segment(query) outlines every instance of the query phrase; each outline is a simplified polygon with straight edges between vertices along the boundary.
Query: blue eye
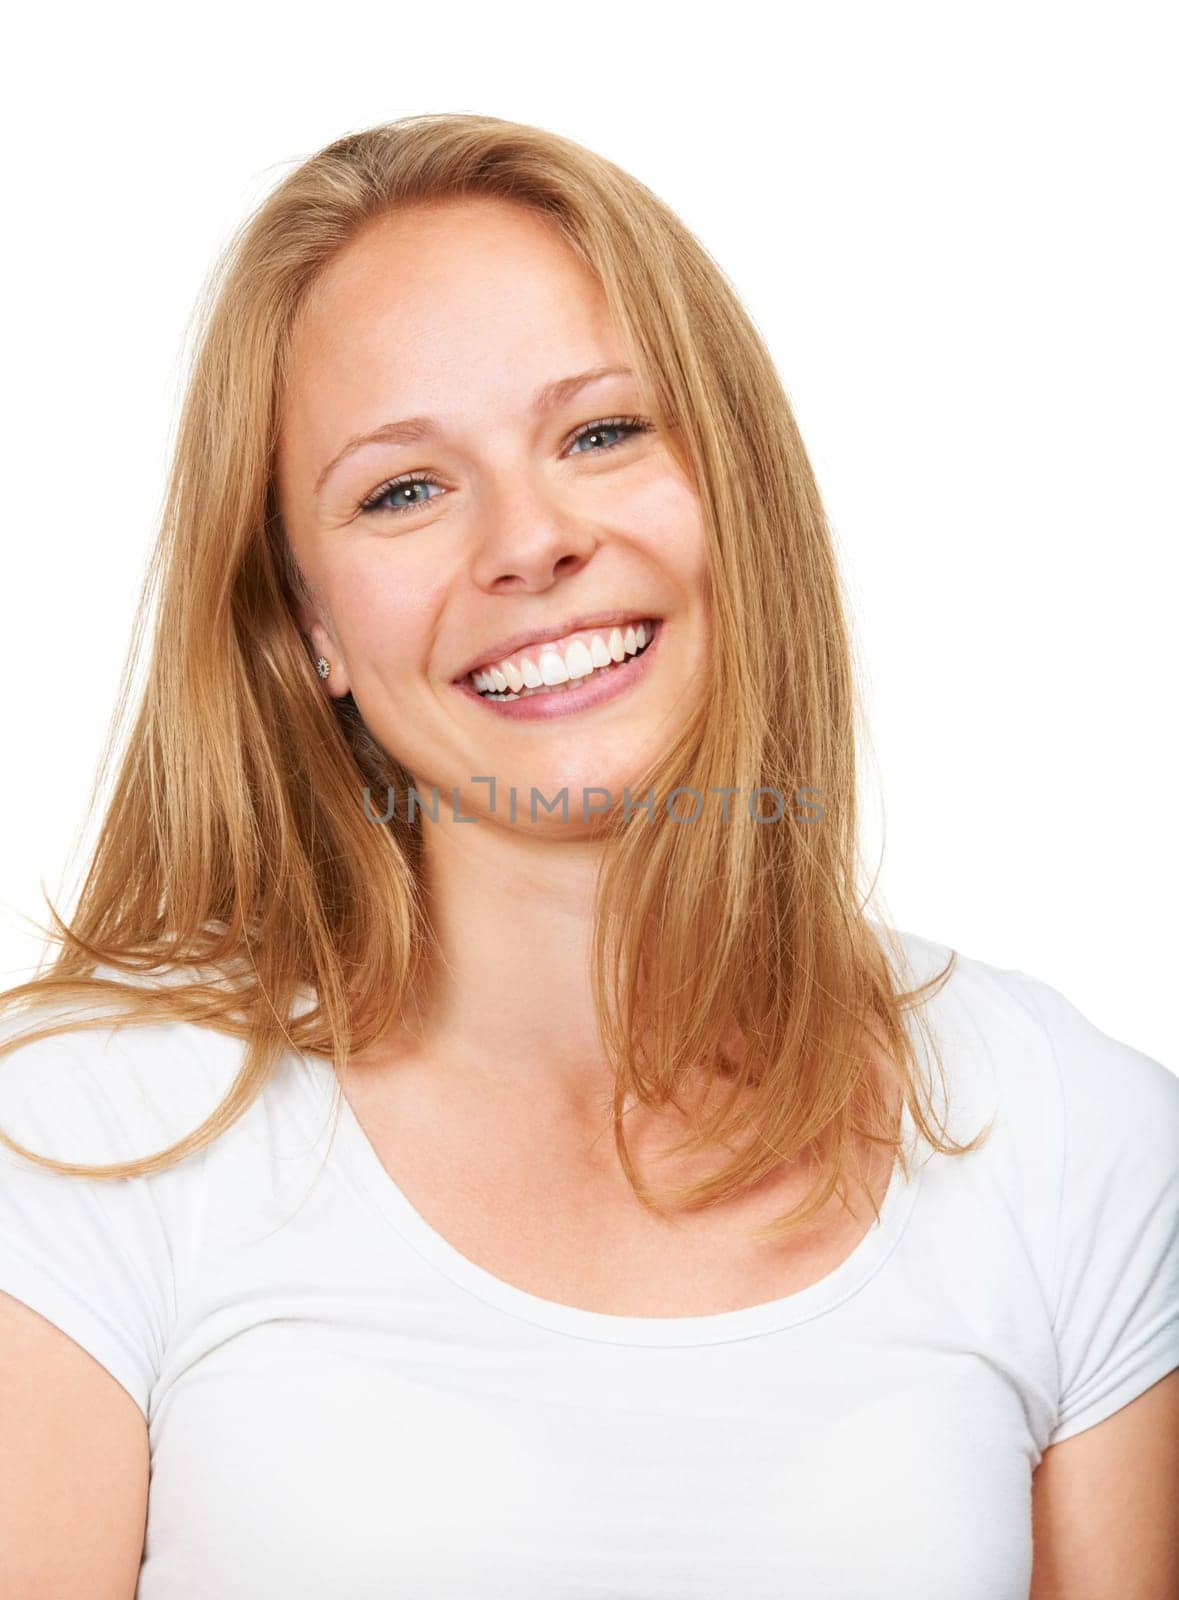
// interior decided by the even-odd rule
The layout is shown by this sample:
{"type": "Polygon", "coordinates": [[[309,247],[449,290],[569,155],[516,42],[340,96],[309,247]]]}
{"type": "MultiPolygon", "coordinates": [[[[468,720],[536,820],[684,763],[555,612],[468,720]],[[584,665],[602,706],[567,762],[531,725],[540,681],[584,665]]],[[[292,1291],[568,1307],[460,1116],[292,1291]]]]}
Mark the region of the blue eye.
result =
{"type": "Polygon", "coordinates": [[[434,480],[424,471],[401,476],[384,484],[358,507],[361,512],[373,512],[384,509],[397,513],[415,509],[419,506],[428,503],[427,499],[422,498],[403,505],[382,506],[381,502],[388,496],[410,489],[433,484],[434,480]]]}
{"type": "MultiPolygon", "coordinates": [[[[437,482],[427,471],[415,471],[387,481],[357,507],[358,513],[375,513],[384,510],[396,515],[419,508],[435,496],[419,498],[402,505],[382,504],[387,498],[404,490],[415,489],[420,485],[438,487],[437,482]]],[[[574,451],[575,454],[599,454],[618,448],[633,436],[653,431],[653,424],[643,418],[634,416],[618,416],[587,423],[577,430],[570,442],[570,448],[584,440],[620,432],[625,437],[612,443],[587,451],[574,451]]]]}
{"type": "MultiPolygon", "coordinates": [[[[620,431],[629,436],[634,434],[651,431],[652,425],[644,419],[636,417],[615,417],[584,425],[574,436],[571,444],[577,444],[583,439],[620,431]]],[[[606,449],[616,448],[616,445],[606,445],[606,449]]],[[[601,453],[599,450],[589,453],[601,453]]]]}

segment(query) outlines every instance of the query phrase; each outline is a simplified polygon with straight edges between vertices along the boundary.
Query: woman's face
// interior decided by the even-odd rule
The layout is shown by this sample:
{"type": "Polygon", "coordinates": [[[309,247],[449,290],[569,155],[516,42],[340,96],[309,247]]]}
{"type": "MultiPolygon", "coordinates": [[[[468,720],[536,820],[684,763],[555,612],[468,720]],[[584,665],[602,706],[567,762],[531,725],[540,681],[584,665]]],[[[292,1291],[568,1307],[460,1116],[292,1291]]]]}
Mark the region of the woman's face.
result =
{"type": "Polygon", "coordinates": [[[615,806],[708,688],[708,576],[700,502],[646,413],[636,381],[622,372],[574,382],[592,369],[626,364],[597,282],[544,220],[519,206],[474,197],[414,208],[379,222],[334,259],[318,281],[297,332],[279,447],[278,490],[288,538],[317,600],[301,619],[315,649],[332,663],[327,692],[352,695],[372,735],[407,769],[426,798],[437,785],[447,815],[452,791],[463,815],[490,814],[507,825],[580,828],[584,790],[607,789],[615,806]],[[531,685],[539,692],[488,701],[468,680],[470,668],[502,662],[508,696],[531,685]],[[631,625],[658,618],[648,650],[616,663],[631,625]],[[517,789],[515,823],[509,812],[509,788],[517,789]],[[567,687],[543,692],[566,672],[567,687]],[[558,802],[568,789],[568,825],[558,802]]]}

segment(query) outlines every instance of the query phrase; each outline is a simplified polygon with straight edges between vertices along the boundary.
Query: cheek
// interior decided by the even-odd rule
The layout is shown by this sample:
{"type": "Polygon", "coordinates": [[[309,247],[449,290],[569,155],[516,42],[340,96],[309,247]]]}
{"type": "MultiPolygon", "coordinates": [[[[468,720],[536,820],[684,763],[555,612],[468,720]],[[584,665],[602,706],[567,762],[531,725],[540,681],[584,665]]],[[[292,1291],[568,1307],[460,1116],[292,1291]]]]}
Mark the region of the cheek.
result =
{"type": "Polygon", "coordinates": [[[632,522],[650,559],[667,573],[686,594],[703,599],[707,598],[709,565],[707,541],[700,501],[686,481],[672,472],[665,472],[649,481],[635,505],[632,522]]]}
{"type": "Polygon", "coordinates": [[[358,559],[344,565],[333,578],[332,609],[352,678],[359,680],[372,679],[395,683],[403,671],[417,675],[424,669],[443,604],[442,584],[389,559],[379,564],[358,559]]]}

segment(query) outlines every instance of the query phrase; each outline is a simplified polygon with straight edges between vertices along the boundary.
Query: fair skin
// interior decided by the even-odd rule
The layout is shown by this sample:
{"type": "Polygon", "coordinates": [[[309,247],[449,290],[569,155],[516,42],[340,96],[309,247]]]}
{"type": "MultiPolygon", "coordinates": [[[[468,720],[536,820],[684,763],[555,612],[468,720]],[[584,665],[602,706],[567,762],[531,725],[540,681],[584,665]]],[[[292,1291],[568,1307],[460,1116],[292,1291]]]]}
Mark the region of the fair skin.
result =
{"type": "Polygon", "coordinates": [[[1175,1370],[1104,1421],[1046,1450],[1033,1478],[1033,1579],[1028,1600],[1161,1600],[1179,1594],[1179,1370],[1175,1370]]]}
{"type": "MultiPolygon", "coordinates": [[[[472,1259],[532,1292],[594,1309],[641,1315],[699,1314],[785,1295],[825,1274],[855,1246],[871,1214],[831,1215],[787,1248],[753,1248],[747,1233],[799,1199],[800,1171],[677,1229],[649,1217],[631,1197],[603,1130],[609,1090],[588,980],[588,937],[597,848],[585,829],[540,812],[535,828],[487,814],[487,785],[469,781],[488,772],[522,792],[623,786],[688,712],[688,685],[705,692],[709,634],[704,540],[698,502],[659,437],[644,433],[611,449],[595,438],[568,455],[569,434],[584,422],[646,411],[630,379],[607,378],[537,419],[528,408],[541,384],[623,357],[594,283],[532,218],[485,203],[401,216],[359,241],[328,269],[301,334],[281,448],[280,487],[289,535],[318,602],[300,621],[332,667],[326,693],[352,693],[374,735],[428,788],[455,793],[472,824],[424,821],[429,890],[442,957],[436,982],[408,1028],[355,1061],[347,1092],[363,1128],[418,1210],[472,1259]],[[641,684],[596,709],[548,723],[514,723],[456,694],[451,677],[484,646],[520,629],[611,606],[662,617],[666,630],[641,684]],[[389,419],[425,414],[440,419],[435,441],[365,446],[315,490],[316,478],[346,440],[389,419]],[[436,483],[386,500],[421,508],[358,519],[354,507],[389,476],[423,468],[436,483]]],[[[22,1375],[0,1385],[0,1592],[19,1600],[83,1593],[98,1600],[132,1600],[143,1539],[149,1476],[147,1427],[133,1399],[95,1360],[44,1318],[0,1292],[0,1372],[22,1375]]],[[[1105,1421],[1047,1451],[1032,1481],[1036,1564],[1030,1600],[1155,1600],[1179,1590],[1175,1508],[1179,1478],[1179,1374],[1175,1372],[1105,1421]]],[[[670,1116],[631,1119],[638,1164],[656,1183],[704,1176],[709,1162],[655,1163],[679,1130],[670,1116]]]]}

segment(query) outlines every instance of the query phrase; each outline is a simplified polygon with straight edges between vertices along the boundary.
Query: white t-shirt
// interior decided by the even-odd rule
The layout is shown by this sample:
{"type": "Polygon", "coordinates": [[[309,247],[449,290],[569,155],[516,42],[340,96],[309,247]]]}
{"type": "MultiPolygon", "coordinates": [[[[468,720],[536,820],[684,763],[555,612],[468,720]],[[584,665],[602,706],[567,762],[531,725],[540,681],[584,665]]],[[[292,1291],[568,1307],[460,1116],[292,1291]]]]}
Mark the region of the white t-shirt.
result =
{"type": "MultiPolygon", "coordinates": [[[[895,1174],[880,1217],[844,1264],[805,1290],[745,1309],[692,1317],[611,1316],[548,1301],[509,1285],[462,1256],[409,1205],[344,1103],[331,1141],[336,1084],[329,1062],[290,1053],[252,1110],[209,1149],[162,1174],[110,1183],[41,1172],[0,1146],[0,1286],[65,1330],[128,1389],[149,1423],[152,1468],[140,1600],[301,1600],[341,1594],[352,1600],[864,1600],[1026,1600],[1031,1566],[1030,1477],[1045,1448],[1109,1417],[1179,1364],[1179,1076],[1093,1026],[1058,991],[1028,976],[964,957],[930,1008],[950,1086],[951,1132],[964,1138],[997,1111],[997,1127],[981,1150],[955,1159],[920,1150],[912,1183],[895,1174]]],[[[244,1046],[191,1023],[67,1034],[0,1059],[0,1127],[30,1147],[59,1158],[108,1162],[158,1149],[197,1124],[229,1087],[244,1046]]],[[[948,948],[904,934],[918,978],[942,966],[948,948]]]]}

